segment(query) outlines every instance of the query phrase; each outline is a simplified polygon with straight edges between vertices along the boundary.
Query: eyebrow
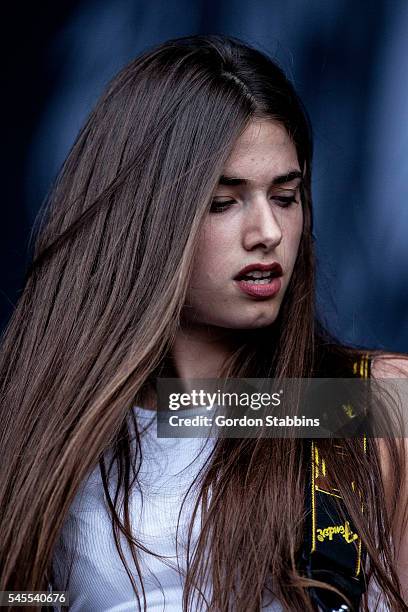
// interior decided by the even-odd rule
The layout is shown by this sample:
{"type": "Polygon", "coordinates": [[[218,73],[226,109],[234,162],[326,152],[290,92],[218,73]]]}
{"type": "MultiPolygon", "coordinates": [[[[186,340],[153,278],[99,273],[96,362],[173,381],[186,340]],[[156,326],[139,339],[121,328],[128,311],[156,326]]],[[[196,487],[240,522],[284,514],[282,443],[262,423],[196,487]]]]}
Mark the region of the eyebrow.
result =
{"type": "MultiPolygon", "coordinates": [[[[299,179],[303,179],[302,173],[298,170],[291,170],[286,173],[281,175],[275,176],[272,180],[270,184],[273,185],[278,185],[287,183],[299,178],[299,179]]],[[[219,185],[232,186],[242,185],[246,185],[251,182],[247,179],[222,175],[219,180],[219,185]]]]}

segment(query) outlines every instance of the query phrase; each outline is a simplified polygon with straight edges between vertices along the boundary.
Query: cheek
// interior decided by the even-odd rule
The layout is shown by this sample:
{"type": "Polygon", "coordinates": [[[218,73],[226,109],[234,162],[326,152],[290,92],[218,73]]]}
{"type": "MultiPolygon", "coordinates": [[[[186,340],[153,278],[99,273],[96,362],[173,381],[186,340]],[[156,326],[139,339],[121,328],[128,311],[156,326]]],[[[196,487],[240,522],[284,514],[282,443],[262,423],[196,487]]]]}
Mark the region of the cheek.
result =
{"type": "Polygon", "coordinates": [[[296,217],[284,224],[283,231],[284,240],[283,238],[285,257],[288,263],[295,261],[301,240],[303,229],[303,213],[301,208],[296,217]]]}
{"type": "Polygon", "coordinates": [[[208,275],[212,266],[212,259],[215,252],[212,233],[208,231],[202,231],[197,247],[194,259],[193,268],[193,284],[203,277],[208,275]]]}
{"type": "Polygon", "coordinates": [[[228,269],[229,261],[233,252],[232,243],[232,232],[224,232],[221,227],[213,228],[210,224],[203,228],[198,243],[193,266],[193,286],[204,281],[210,281],[215,282],[221,271],[228,269]]]}
{"type": "Polygon", "coordinates": [[[303,223],[299,223],[299,224],[294,233],[292,239],[294,255],[296,257],[299,247],[302,236],[303,228],[303,223]]]}
{"type": "Polygon", "coordinates": [[[299,247],[303,232],[304,221],[303,208],[301,206],[300,211],[299,218],[297,227],[296,238],[296,242],[297,246],[296,251],[296,253],[299,247]]]}

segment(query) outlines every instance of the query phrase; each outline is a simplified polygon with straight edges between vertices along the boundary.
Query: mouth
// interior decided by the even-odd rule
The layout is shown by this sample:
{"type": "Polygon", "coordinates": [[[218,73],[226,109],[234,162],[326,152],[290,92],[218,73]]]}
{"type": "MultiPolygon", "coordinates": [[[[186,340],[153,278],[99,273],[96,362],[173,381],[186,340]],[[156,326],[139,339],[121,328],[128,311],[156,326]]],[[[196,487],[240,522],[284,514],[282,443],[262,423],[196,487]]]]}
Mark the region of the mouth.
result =
{"type": "Polygon", "coordinates": [[[269,264],[250,264],[241,270],[234,279],[240,291],[252,299],[262,300],[274,297],[278,294],[282,287],[281,277],[283,273],[281,266],[276,262],[269,264]]]}
{"type": "Polygon", "coordinates": [[[275,262],[270,264],[251,264],[243,268],[233,279],[237,281],[244,281],[247,283],[257,285],[265,285],[271,283],[273,279],[282,276],[283,272],[279,263],[275,262]]]}

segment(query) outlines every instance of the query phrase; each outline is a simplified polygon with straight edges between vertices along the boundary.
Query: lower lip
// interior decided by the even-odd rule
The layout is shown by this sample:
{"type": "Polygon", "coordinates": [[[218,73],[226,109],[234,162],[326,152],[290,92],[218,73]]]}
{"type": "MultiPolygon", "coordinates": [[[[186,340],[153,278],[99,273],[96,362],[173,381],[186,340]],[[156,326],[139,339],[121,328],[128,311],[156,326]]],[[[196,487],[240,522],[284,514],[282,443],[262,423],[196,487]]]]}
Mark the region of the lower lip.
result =
{"type": "Polygon", "coordinates": [[[270,283],[264,284],[250,282],[245,280],[235,281],[238,287],[245,293],[250,296],[262,298],[271,297],[277,294],[281,288],[281,279],[278,277],[274,277],[270,283]]]}

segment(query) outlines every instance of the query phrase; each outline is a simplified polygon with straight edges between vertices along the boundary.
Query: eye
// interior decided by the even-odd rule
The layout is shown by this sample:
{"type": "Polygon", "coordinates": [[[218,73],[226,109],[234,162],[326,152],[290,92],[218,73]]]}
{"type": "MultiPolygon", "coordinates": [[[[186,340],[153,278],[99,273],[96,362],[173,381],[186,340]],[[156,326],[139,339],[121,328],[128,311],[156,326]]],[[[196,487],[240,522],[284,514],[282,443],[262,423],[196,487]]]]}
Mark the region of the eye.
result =
{"type": "Polygon", "coordinates": [[[298,203],[294,194],[290,196],[276,196],[272,197],[272,201],[273,199],[280,207],[285,208],[289,207],[291,204],[298,203]]]}
{"type": "Polygon", "coordinates": [[[210,212],[213,213],[219,213],[223,212],[229,208],[233,203],[234,205],[234,200],[221,201],[213,200],[210,207],[210,212]]]}

